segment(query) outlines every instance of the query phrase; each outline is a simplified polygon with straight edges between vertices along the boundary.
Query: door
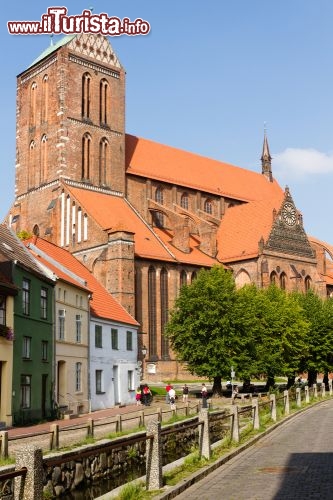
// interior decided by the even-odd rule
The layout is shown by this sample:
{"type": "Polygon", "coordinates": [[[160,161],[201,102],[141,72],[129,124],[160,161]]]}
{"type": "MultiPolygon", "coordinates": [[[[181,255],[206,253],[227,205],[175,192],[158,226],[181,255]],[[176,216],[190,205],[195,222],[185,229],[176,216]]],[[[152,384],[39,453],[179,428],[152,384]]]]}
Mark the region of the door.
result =
{"type": "Polygon", "coordinates": [[[47,390],[47,381],[48,375],[46,374],[42,374],[42,383],[41,406],[42,416],[43,418],[46,417],[46,408],[47,390]]]}

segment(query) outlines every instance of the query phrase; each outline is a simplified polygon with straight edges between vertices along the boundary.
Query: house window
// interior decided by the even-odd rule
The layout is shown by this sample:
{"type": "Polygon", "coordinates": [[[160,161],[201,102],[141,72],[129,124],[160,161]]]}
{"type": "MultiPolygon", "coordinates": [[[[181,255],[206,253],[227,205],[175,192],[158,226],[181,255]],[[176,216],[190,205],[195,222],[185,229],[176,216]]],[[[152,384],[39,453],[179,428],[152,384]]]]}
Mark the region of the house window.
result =
{"type": "Polygon", "coordinates": [[[127,331],[126,334],[126,342],[127,350],[132,351],[133,349],[133,335],[132,331],[127,331]]]}
{"type": "Polygon", "coordinates": [[[206,199],[208,200],[205,200],[204,206],[204,210],[206,213],[211,215],[213,212],[212,205],[212,201],[210,199],[206,199]]]}
{"type": "Polygon", "coordinates": [[[41,290],[40,302],[41,312],[40,312],[42,320],[43,319],[47,319],[47,313],[48,295],[48,291],[47,289],[42,287],[41,290]]]}
{"type": "Polygon", "coordinates": [[[111,329],[111,346],[113,350],[118,350],[118,330],[116,329],[111,329]]]}
{"type": "Polygon", "coordinates": [[[41,348],[42,346],[42,361],[47,361],[48,359],[48,341],[42,341],[41,348]]]}
{"type": "Polygon", "coordinates": [[[30,281],[26,279],[23,279],[22,286],[22,300],[23,314],[25,315],[29,315],[30,313],[30,281]]]}
{"type": "Polygon", "coordinates": [[[23,344],[22,357],[25,359],[31,359],[31,337],[24,336],[23,339],[23,344]]]}
{"type": "Polygon", "coordinates": [[[59,340],[64,340],[65,338],[65,310],[63,309],[59,309],[58,314],[58,336],[59,340]]]}
{"type": "Polygon", "coordinates": [[[31,375],[21,375],[21,381],[20,394],[21,392],[20,399],[20,404],[21,408],[25,409],[30,408],[31,404],[31,375]]]}
{"type": "Polygon", "coordinates": [[[189,206],[188,200],[189,202],[188,198],[188,194],[186,193],[184,193],[181,197],[181,207],[187,210],[188,210],[188,204],[189,206]]]}
{"type": "Polygon", "coordinates": [[[75,365],[75,390],[76,392],[80,392],[81,390],[81,380],[82,364],[81,362],[77,362],[75,365]]]}
{"type": "Polygon", "coordinates": [[[6,325],[6,296],[0,295],[0,324],[2,325],[6,325]]]}
{"type": "Polygon", "coordinates": [[[76,314],[76,341],[77,343],[81,343],[81,339],[82,323],[82,317],[79,313],[77,316],[76,314]]]}
{"type": "Polygon", "coordinates": [[[100,325],[95,325],[95,347],[98,348],[102,348],[102,326],[100,325]]]}
{"type": "Polygon", "coordinates": [[[134,384],[134,373],[131,369],[129,372],[128,370],[128,391],[133,391],[135,389],[134,384]]]}
{"type": "Polygon", "coordinates": [[[100,394],[104,392],[103,389],[103,371],[101,370],[96,370],[95,373],[96,392],[96,394],[100,394]]]}

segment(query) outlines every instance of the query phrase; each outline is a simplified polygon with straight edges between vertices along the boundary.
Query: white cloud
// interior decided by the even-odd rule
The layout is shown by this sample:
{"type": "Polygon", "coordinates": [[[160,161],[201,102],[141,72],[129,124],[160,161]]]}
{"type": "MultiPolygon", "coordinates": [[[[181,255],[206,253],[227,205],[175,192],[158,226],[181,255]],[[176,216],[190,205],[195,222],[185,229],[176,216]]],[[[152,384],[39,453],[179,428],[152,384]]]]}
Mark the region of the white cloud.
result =
{"type": "Polygon", "coordinates": [[[317,175],[329,173],[333,173],[333,153],[323,153],[314,149],[309,149],[287,148],[286,150],[280,153],[273,155],[273,175],[280,177],[291,177],[304,178],[313,175],[317,175]]]}

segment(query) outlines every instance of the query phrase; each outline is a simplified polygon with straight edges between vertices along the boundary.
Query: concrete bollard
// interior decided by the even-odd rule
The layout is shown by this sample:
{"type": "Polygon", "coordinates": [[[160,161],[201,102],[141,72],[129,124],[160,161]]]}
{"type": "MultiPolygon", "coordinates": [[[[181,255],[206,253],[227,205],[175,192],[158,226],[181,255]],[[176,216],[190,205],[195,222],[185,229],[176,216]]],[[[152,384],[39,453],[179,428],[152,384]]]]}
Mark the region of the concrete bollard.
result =
{"type": "Polygon", "coordinates": [[[116,415],[116,432],[122,432],[122,420],[121,415],[116,415]]]}
{"type": "Polygon", "coordinates": [[[259,404],[258,399],[255,399],[252,404],[252,412],[253,424],[253,428],[257,430],[260,428],[260,421],[259,408],[259,404]]]}
{"type": "Polygon", "coordinates": [[[276,403],[276,398],[275,394],[270,394],[271,410],[271,418],[275,423],[277,420],[276,403]]]}
{"type": "Polygon", "coordinates": [[[25,478],[21,476],[15,478],[14,496],[14,500],[43,500],[43,463],[42,450],[32,445],[22,445],[20,449],[16,454],[16,464],[15,469],[19,470],[24,467],[28,469],[25,478]]]}
{"type": "Polygon", "coordinates": [[[332,379],[329,379],[328,383],[329,389],[329,395],[332,396],[333,394],[332,383],[332,379]]]}
{"type": "Polygon", "coordinates": [[[163,486],[162,471],[162,452],[161,429],[161,423],[157,421],[149,421],[147,428],[147,435],[153,436],[152,439],[148,439],[146,442],[146,486],[147,490],[159,490],[163,486]]]}
{"type": "Polygon", "coordinates": [[[0,432],[0,457],[3,458],[8,458],[8,431],[4,431],[0,432]]]}
{"type": "Polygon", "coordinates": [[[93,438],[94,436],[94,420],[92,419],[88,419],[87,422],[87,437],[93,438]]]}
{"type": "Polygon", "coordinates": [[[205,458],[210,459],[211,455],[210,439],[209,434],[209,416],[208,409],[202,409],[199,414],[199,423],[203,422],[199,427],[199,450],[200,456],[203,456],[205,458]]]}
{"type": "Polygon", "coordinates": [[[233,409],[232,420],[231,439],[237,443],[239,443],[240,437],[239,427],[239,423],[238,406],[236,405],[232,407],[232,411],[233,409]]]}
{"type": "Polygon", "coordinates": [[[296,403],[297,407],[301,407],[301,390],[300,388],[296,388],[296,403]]]}
{"type": "Polygon", "coordinates": [[[144,410],[141,410],[140,412],[139,423],[139,427],[143,427],[145,424],[145,414],[144,410]]]}
{"type": "Polygon", "coordinates": [[[289,415],[290,411],[289,394],[288,390],[284,390],[284,413],[285,415],[289,415]]]}
{"type": "Polygon", "coordinates": [[[323,399],[326,395],[326,388],[324,383],[322,383],[321,386],[321,396],[323,399]]]}
{"type": "Polygon", "coordinates": [[[50,450],[57,449],[59,448],[59,425],[57,424],[51,424],[50,427],[50,433],[51,431],[50,440],[50,450]]]}
{"type": "Polygon", "coordinates": [[[309,387],[307,386],[304,387],[305,393],[305,400],[307,404],[310,402],[309,393],[309,387]]]}
{"type": "Polygon", "coordinates": [[[317,398],[318,396],[318,392],[317,385],[316,383],[312,386],[313,388],[313,394],[314,398],[317,398]]]}

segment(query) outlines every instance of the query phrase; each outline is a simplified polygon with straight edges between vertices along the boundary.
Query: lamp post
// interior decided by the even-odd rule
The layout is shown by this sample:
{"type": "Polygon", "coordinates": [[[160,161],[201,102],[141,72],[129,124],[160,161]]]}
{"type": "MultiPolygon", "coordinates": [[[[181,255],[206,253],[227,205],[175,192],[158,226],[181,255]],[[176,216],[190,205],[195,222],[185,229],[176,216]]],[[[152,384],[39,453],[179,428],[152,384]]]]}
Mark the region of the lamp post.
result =
{"type": "Polygon", "coordinates": [[[144,379],[144,361],[147,354],[147,348],[144,344],[141,349],[142,359],[142,379],[144,379]]]}

